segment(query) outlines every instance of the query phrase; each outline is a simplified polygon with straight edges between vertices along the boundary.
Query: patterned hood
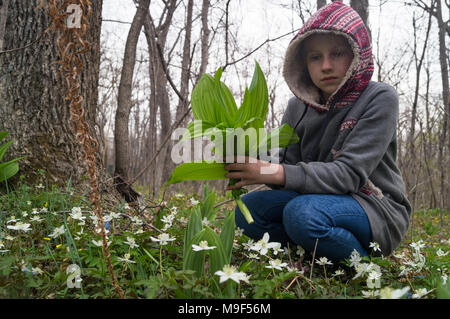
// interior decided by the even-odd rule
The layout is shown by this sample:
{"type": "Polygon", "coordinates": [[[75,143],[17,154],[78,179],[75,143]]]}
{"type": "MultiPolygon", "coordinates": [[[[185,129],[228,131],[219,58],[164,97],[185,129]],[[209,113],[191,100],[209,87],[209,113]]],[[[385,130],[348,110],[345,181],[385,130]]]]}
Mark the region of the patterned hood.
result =
{"type": "Polygon", "coordinates": [[[336,109],[344,107],[349,105],[356,101],[371,79],[374,70],[373,65],[372,51],[369,34],[363,22],[358,13],[348,6],[340,2],[334,2],[319,9],[304,25],[297,34],[291,41],[286,52],[283,69],[283,75],[288,86],[295,96],[305,103],[319,111],[328,111],[332,100],[336,101],[335,106],[336,109]],[[320,98],[319,89],[314,85],[309,76],[305,61],[301,54],[301,49],[305,39],[312,35],[319,33],[333,33],[344,36],[348,41],[353,51],[354,57],[345,77],[337,89],[324,104],[320,104],[320,98]]]}

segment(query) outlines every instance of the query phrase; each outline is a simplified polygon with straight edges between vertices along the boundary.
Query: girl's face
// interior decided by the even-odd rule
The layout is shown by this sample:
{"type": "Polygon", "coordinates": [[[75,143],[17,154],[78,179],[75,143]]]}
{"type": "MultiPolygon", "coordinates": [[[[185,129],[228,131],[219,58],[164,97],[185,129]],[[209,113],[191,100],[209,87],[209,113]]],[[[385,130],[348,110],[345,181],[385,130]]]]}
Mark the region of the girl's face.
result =
{"type": "Polygon", "coordinates": [[[334,93],[344,78],[349,67],[353,59],[353,53],[347,41],[343,36],[328,34],[319,34],[310,36],[305,42],[306,62],[309,73],[313,83],[320,89],[325,101],[334,93]]]}

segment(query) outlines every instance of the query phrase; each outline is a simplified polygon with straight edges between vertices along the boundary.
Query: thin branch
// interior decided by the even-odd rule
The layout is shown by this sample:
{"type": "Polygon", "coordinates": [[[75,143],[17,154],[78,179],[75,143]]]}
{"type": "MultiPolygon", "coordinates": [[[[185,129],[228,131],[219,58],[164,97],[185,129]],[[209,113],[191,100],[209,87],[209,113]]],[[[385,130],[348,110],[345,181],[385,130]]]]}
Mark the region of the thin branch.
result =
{"type": "Polygon", "coordinates": [[[247,54],[238,59],[231,62],[226,62],[226,63],[223,67],[222,65],[223,72],[229,66],[237,63],[245,59],[257,51],[266,44],[280,39],[284,37],[292,34],[296,32],[298,32],[298,28],[297,30],[293,30],[287,33],[282,35],[275,38],[269,39],[266,40],[257,47],[251,51],[247,54]]]}

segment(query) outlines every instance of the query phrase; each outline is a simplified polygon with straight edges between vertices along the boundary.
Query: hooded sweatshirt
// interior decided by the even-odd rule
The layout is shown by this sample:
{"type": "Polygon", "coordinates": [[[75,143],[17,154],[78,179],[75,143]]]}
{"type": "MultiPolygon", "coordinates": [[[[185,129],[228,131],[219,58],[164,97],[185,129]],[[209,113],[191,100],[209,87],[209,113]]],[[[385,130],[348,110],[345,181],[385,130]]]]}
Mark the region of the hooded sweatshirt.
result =
{"type": "Polygon", "coordinates": [[[408,229],[411,207],[405,193],[405,188],[401,173],[396,163],[397,146],[398,97],[395,90],[387,84],[371,81],[373,70],[373,60],[369,35],[360,16],[350,7],[340,2],[333,2],[317,11],[304,25],[288,46],[283,67],[283,75],[288,86],[294,95],[289,101],[281,123],[287,123],[294,129],[300,138],[300,142],[283,149],[279,152],[280,162],[284,167],[286,184],[282,187],[269,186],[273,188],[294,190],[301,194],[348,194],[357,200],[368,216],[372,234],[372,240],[380,245],[381,253],[387,257],[398,245],[408,229]],[[320,91],[312,82],[307,71],[306,62],[301,53],[305,38],[318,33],[331,33],[345,36],[353,52],[353,59],[344,78],[334,93],[325,101],[320,100],[320,91]]]}

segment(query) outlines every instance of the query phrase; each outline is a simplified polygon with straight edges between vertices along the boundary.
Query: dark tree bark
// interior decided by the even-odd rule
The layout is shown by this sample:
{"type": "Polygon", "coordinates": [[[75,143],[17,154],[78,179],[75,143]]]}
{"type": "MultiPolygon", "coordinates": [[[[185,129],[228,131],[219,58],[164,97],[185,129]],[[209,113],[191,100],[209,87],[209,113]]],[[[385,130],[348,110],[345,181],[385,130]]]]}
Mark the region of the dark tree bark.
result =
{"type": "Polygon", "coordinates": [[[138,40],[144,21],[149,9],[150,0],[141,0],[134,17],[129,31],[126,43],[123,63],[118,93],[118,103],[115,120],[115,130],[114,134],[115,140],[115,168],[114,179],[117,189],[124,197],[127,202],[135,202],[139,194],[132,189],[128,182],[130,178],[129,174],[130,162],[129,131],[128,127],[129,123],[129,118],[132,105],[131,99],[132,93],[132,83],[136,58],[136,49],[138,40]]]}
{"type": "Polygon", "coordinates": [[[317,10],[326,5],[326,0],[317,0],[317,10]]]}
{"type": "MultiPolygon", "coordinates": [[[[74,134],[69,113],[69,102],[64,99],[67,91],[65,80],[59,71],[59,65],[52,63],[60,59],[56,45],[56,36],[52,33],[42,36],[51,21],[43,9],[35,9],[40,4],[40,0],[9,0],[3,48],[6,53],[0,53],[0,130],[10,131],[9,137],[16,141],[8,150],[4,160],[22,156],[28,156],[19,162],[20,170],[19,175],[24,175],[30,183],[37,182],[39,169],[45,170],[49,183],[65,185],[71,177],[73,185],[79,183],[86,171],[81,153],[82,149],[74,134]],[[12,50],[25,47],[24,49],[12,50]]],[[[82,56],[84,68],[81,77],[80,95],[84,98],[83,105],[86,111],[86,119],[90,125],[92,137],[97,135],[94,130],[97,101],[100,55],[100,40],[102,1],[93,1],[90,19],[90,29],[85,37],[91,46],[91,50],[82,56]]],[[[100,157],[98,159],[99,172],[103,173],[100,157]]],[[[104,176],[99,179],[104,180],[104,176]]]]}

